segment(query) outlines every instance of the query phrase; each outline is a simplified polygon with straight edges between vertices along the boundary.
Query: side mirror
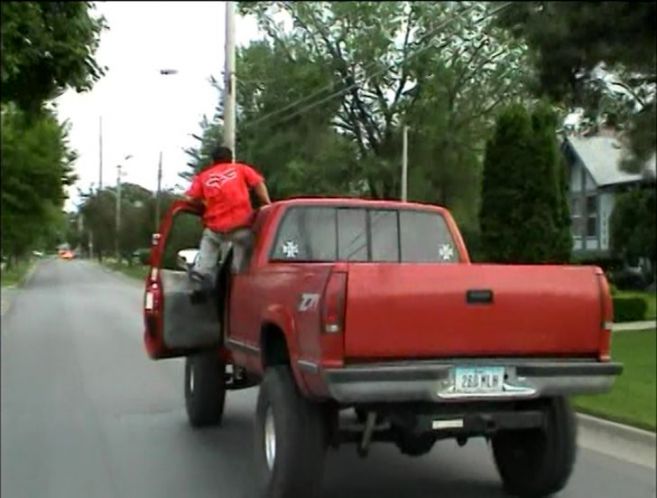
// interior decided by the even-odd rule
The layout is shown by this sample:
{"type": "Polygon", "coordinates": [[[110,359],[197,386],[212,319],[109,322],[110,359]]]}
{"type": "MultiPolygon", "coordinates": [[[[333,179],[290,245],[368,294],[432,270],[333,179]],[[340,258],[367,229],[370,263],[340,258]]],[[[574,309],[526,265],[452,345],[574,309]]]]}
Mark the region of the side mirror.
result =
{"type": "Polygon", "coordinates": [[[152,244],[153,246],[157,245],[161,237],[161,234],[159,233],[153,233],[152,236],[152,244]]]}
{"type": "Polygon", "coordinates": [[[199,250],[197,249],[184,249],[177,252],[176,264],[179,269],[186,271],[190,271],[192,267],[193,267],[198,256],[199,250]]]}

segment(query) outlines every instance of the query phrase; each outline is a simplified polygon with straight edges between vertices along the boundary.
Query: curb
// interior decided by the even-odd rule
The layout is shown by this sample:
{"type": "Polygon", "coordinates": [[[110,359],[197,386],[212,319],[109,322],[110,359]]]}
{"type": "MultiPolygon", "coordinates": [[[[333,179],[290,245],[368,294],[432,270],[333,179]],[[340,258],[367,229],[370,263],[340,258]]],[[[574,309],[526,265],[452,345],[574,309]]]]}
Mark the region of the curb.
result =
{"type": "Polygon", "coordinates": [[[26,285],[30,282],[34,275],[37,269],[42,263],[46,261],[47,260],[36,260],[29,270],[28,271],[23,279],[17,285],[17,287],[22,287],[26,285]]]}
{"type": "Polygon", "coordinates": [[[27,285],[33,277],[37,269],[45,260],[37,259],[33,263],[21,280],[14,284],[14,285],[2,287],[4,296],[0,297],[0,317],[4,318],[13,307],[13,303],[16,297],[17,292],[27,285]]]}
{"type": "Polygon", "coordinates": [[[620,332],[628,330],[638,331],[649,330],[653,329],[657,327],[657,320],[646,320],[644,321],[628,322],[614,323],[612,327],[612,332],[620,332]]]}
{"type": "Polygon", "coordinates": [[[652,468],[657,468],[657,434],[644,430],[584,414],[577,414],[579,432],[578,437],[578,444],[582,447],[596,451],[640,465],[652,468]]]}

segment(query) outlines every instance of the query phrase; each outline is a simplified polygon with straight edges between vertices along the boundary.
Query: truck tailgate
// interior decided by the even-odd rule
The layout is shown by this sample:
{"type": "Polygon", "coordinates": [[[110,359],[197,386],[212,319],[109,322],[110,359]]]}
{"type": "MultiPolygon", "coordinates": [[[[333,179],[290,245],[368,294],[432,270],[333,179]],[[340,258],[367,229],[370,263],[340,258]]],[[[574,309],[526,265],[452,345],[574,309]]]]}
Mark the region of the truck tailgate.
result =
{"type": "Polygon", "coordinates": [[[345,335],[345,357],[357,359],[477,356],[592,356],[598,352],[602,317],[601,293],[594,267],[580,267],[467,264],[377,264],[353,264],[349,265],[345,335]],[[491,290],[492,302],[486,302],[488,294],[491,290]]]}

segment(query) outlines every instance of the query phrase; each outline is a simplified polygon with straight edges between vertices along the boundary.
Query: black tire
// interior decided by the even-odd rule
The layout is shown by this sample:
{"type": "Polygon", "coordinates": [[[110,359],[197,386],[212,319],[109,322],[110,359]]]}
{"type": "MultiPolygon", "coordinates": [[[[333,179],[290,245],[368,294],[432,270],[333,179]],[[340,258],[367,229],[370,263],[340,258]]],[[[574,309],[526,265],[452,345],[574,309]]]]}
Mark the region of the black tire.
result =
{"type": "Polygon", "coordinates": [[[185,377],[184,381],[185,399],[185,404],[189,422],[192,427],[201,427],[218,425],[222,422],[225,400],[225,364],[219,357],[216,351],[212,351],[186,357],[185,366],[185,377]]]}
{"type": "Polygon", "coordinates": [[[257,401],[255,433],[255,466],[259,496],[263,498],[313,498],[319,494],[327,445],[327,430],[321,406],[304,398],[298,389],[289,367],[277,366],[266,370],[257,401]],[[265,437],[268,415],[273,424],[275,445],[274,456],[270,458],[273,464],[268,463],[265,437]]]}
{"type": "Polygon", "coordinates": [[[496,434],[492,439],[492,443],[495,462],[507,492],[513,495],[532,498],[548,496],[564,488],[572,472],[576,455],[576,418],[569,401],[561,396],[547,400],[545,406],[545,423],[543,428],[530,430],[506,431],[496,434]]]}

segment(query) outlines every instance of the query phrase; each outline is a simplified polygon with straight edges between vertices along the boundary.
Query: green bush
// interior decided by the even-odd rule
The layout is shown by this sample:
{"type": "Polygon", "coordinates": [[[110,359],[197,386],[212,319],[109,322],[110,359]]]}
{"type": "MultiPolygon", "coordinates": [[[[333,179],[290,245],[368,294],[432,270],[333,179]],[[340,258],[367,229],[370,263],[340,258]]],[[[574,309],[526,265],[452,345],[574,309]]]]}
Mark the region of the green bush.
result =
{"type": "Polygon", "coordinates": [[[614,320],[616,323],[625,322],[640,321],[645,319],[647,308],[647,304],[644,299],[635,297],[613,297],[614,315],[614,320]]]}
{"type": "Polygon", "coordinates": [[[150,265],[150,261],[151,249],[149,248],[142,248],[135,251],[134,250],[133,256],[140,264],[145,265],[150,265]]]}

